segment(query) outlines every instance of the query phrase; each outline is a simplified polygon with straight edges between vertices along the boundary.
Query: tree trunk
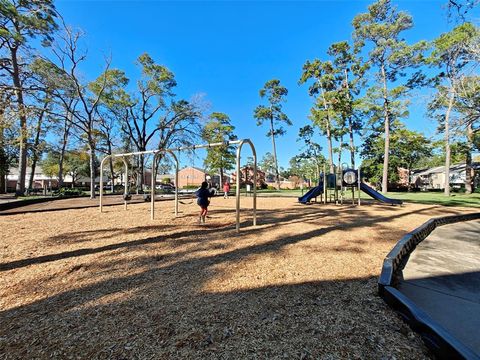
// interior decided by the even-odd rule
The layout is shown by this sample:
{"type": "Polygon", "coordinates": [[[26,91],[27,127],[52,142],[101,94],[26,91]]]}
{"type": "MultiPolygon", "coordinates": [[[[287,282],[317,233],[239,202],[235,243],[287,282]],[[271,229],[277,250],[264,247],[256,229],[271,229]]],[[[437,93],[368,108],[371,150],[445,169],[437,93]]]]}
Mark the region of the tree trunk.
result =
{"type": "Polygon", "coordinates": [[[8,166],[7,161],[6,152],[5,154],[4,133],[4,121],[3,117],[4,111],[3,107],[1,108],[0,109],[0,194],[4,194],[6,191],[6,178],[8,166]]]}
{"type": "Polygon", "coordinates": [[[353,127],[353,123],[351,118],[348,119],[349,125],[349,144],[350,154],[351,166],[354,170],[355,166],[355,151],[354,138],[353,127]]]}
{"type": "Polygon", "coordinates": [[[338,162],[338,167],[341,168],[342,164],[342,157],[343,141],[343,135],[341,135],[340,138],[339,145],[338,162]]]}
{"type": "Polygon", "coordinates": [[[89,135],[88,148],[89,146],[89,156],[90,178],[90,199],[95,199],[96,196],[95,191],[95,179],[96,175],[95,156],[95,147],[93,141],[89,135]]]}
{"type": "MultiPolygon", "coordinates": [[[[143,193],[145,181],[145,173],[144,175],[145,169],[145,161],[144,156],[143,154],[139,156],[140,164],[140,188],[142,192],[143,193]]],[[[145,151],[145,148],[144,148],[140,151],[145,151]]]]}
{"type": "Polygon", "coordinates": [[[29,190],[33,188],[33,184],[35,175],[36,166],[39,159],[39,152],[38,148],[40,141],[42,126],[44,115],[48,105],[48,101],[46,98],[44,106],[38,118],[36,127],[35,132],[35,136],[32,148],[32,160],[31,171],[28,184],[28,188],[29,190]]]}
{"type": "Polygon", "coordinates": [[[411,166],[410,164],[407,168],[407,192],[411,192],[411,166]]]}
{"type": "Polygon", "coordinates": [[[473,137],[474,137],[472,125],[470,122],[467,126],[467,148],[466,155],[465,178],[465,190],[466,194],[472,194],[474,190],[473,177],[474,179],[474,170],[472,167],[472,159],[473,137]]]}
{"type": "Polygon", "coordinates": [[[19,196],[24,194],[25,190],[27,160],[27,139],[28,135],[27,122],[23,97],[23,91],[20,79],[20,70],[17,59],[17,49],[13,48],[11,51],[11,55],[13,72],[12,76],[17,100],[20,123],[19,150],[19,164],[18,169],[19,173],[16,185],[16,195],[19,196]]]}
{"type": "MultiPolygon", "coordinates": [[[[68,111],[68,113],[65,119],[62,139],[62,143],[59,160],[59,169],[58,178],[59,190],[63,185],[64,180],[63,177],[63,167],[65,156],[67,146],[69,137],[70,130],[72,125],[72,116],[71,112],[68,111]]],[[[72,189],[74,186],[74,181],[72,176],[72,189]]]]}
{"type": "MultiPolygon", "coordinates": [[[[111,192],[114,193],[114,185],[115,187],[114,180],[115,180],[114,171],[113,160],[111,156],[109,159],[109,165],[111,176],[111,192]]],[[[110,140],[110,138],[107,139],[108,155],[111,155],[112,153],[112,144],[110,140]]],[[[153,184],[152,186],[154,186],[153,184]]]]}
{"type": "Polygon", "coordinates": [[[385,137],[384,158],[382,178],[382,192],[387,194],[388,190],[388,176],[389,156],[390,134],[390,127],[389,108],[387,82],[385,70],[384,66],[382,65],[381,69],[383,81],[384,110],[384,115],[385,137]]]}
{"type": "MultiPolygon", "coordinates": [[[[350,164],[353,170],[355,167],[355,152],[354,139],[354,135],[353,122],[351,116],[349,116],[348,119],[349,142],[350,155],[351,159],[351,164],[350,164]]],[[[348,77],[348,73],[347,69],[344,69],[345,83],[346,84],[347,94],[348,100],[350,100],[350,93],[348,77]]]]}
{"type": "Polygon", "coordinates": [[[277,158],[276,149],[275,138],[274,134],[273,119],[273,115],[270,120],[271,130],[271,135],[273,151],[273,154],[275,166],[275,173],[277,186],[277,190],[280,190],[280,184],[279,175],[277,158]]]}
{"type": "Polygon", "coordinates": [[[223,189],[224,179],[224,171],[223,167],[220,167],[219,171],[220,179],[219,189],[223,189]]]}
{"type": "Polygon", "coordinates": [[[450,145],[450,136],[449,132],[450,132],[449,126],[450,126],[449,122],[451,110],[452,109],[455,96],[453,89],[451,89],[451,92],[447,110],[445,116],[445,173],[444,192],[445,196],[450,196],[450,183],[449,181],[451,156],[450,145]]]}
{"type": "Polygon", "coordinates": [[[111,158],[109,158],[109,166],[111,174],[111,192],[114,193],[115,189],[115,185],[114,183],[115,179],[114,172],[113,159],[111,158]]]}
{"type": "Polygon", "coordinates": [[[331,133],[330,125],[331,127],[331,122],[328,105],[327,104],[324,92],[323,87],[320,87],[321,91],[322,101],[323,99],[324,108],[327,114],[326,123],[325,125],[326,129],[328,147],[329,161],[330,173],[334,174],[333,155],[333,149],[331,133]]]}

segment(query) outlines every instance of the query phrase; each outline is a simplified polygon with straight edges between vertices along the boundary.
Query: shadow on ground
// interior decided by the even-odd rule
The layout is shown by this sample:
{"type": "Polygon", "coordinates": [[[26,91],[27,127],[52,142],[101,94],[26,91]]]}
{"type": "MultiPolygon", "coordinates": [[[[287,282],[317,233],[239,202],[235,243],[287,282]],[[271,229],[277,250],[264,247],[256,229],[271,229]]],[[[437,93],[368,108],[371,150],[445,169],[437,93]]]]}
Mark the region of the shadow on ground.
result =
{"type": "MultiPolygon", "coordinates": [[[[66,357],[73,354],[81,358],[107,358],[124,359],[147,358],[297,358],[301,359],[325,357],[334,358],[424,358],[426,353],[421,341],[405,327],[376,295],[376,278],[368,277],[258,286],[258,282],[245,280],[238,290],[223,290],[212,285],[213,280],[222,277],[224,271],[233,272],[247,258],[263,255],[279,256],[286,247],[336,231],[350,232],[363,227],[375,226],[380,232],[389,230],[388,222],[399,217],[433,211],[434,207],[399,213],[392,209],[391,214],[380,217],[371,217],[366,208],[354,208],[350,211],[313,205],[299,212],[295,207],[281,212],[270,210],[259,211],[259,228],[248,227],[252,220],[243,222],[241,234],[236,234],[232,223],[221,228],[202,227],[182,229],[175,226],[147,227],[164,233],[158,236],[44,255],[0,264],[2,275],[13,276],[27,266],[37,266],[39,273],[46,271],[23,286],[26,292],[35,292],[35,287],[64,276],[66,280],[89,279],[91,283],[80,287],[71,282],[69,289],[57,291],[52,295],[0,312],[0,352],[6,358],[66,357]],[[253,244],[246,240],[267,234],[280,225],[287,227],[284,233],[270,240],[253,244]],[[56,274],[48,273],[48,263],[63,261],[68,272],[56,274]],[[289,233],[288,225],[298,223],[312,225],[299,233],[289,233]],[[339,220],[323,226],[321,220],[324,215],[339,220]],[[150,247],[160,244],[170,251],[165,253],[150,247]],[[236,242],[236,247],[230,248],[224,239],[236,242]],[[132,253],[130,257],[120,258],[120,253],[132,253]],[[91,258],[94,253],[105,256],[91,258]]],[[[141,233],[146,227],[129,229],[102,229],[89,232],[72,232],[49,239],[53,243],[65,241],[81,245],[95,238],[114,239],[120,232],[141,233]]],[[[348,247],[339,247],[336,243],[325,244],[325,253],[349,252],[355,255],[364,251],[361,240],[348,247]]],[[[218,209],[212,216],[233,211],[218,209]]],[[[386,241],[380,236],[367,242],[386,241]]]]}

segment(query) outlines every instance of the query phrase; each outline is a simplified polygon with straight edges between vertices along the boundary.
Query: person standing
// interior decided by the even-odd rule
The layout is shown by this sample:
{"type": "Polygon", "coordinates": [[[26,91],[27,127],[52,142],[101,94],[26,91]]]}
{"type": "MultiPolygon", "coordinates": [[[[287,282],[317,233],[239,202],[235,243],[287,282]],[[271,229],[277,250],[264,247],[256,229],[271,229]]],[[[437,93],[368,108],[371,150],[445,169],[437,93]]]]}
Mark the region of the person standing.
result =
{"type": "Polygon", "coordinates": [[[210,203],[209,199],[212,195],[211,191],[208,188],[208,183],[206,182],[202,182],[201,187],[194,193],[197,197],[197,203],[200,207],[201,208],[199,220],[199,223],[205,223],[206,218],[208,211],[208,207],[210,203]]]}
{"type": "Polygon", "coordinates": [[[228,181],[226,181],[223,186],[224,195],[224,199],[228,199],[228,197],[230,189],[230,185],[228,181]]]}

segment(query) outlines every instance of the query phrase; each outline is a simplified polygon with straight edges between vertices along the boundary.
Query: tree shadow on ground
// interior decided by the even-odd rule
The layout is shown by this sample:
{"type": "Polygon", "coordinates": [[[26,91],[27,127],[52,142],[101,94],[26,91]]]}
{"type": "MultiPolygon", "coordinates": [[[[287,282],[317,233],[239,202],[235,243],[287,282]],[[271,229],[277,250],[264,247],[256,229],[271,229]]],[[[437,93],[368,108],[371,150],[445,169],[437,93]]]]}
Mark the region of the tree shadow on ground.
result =
{"type": "MultiPolygon", "coordinates": [[[[31,296],[37,288],[63,277],[71,286],[52,290],[49,296],[0,312],[0,352],[8,358],[63,357],[73,354],[82,358],[304,358],[315,358],[329,356],[336,358],[368,358],[397,357],[421,358],[425,356],[423,347],[395,317],[376,295],[376,281],[375,277],[338,279],[288,284],[282,278],[273,279],[273,284],[261,285],[259,278],[244,279],[235,286],[237,269],[245,260],[262,256],[279,256],[285,248],[336,231],[352,232],[368,225],[387,232],[389,222],[399,217],[431,211],[436,207],[386,215],[372,216],[365,207],[346,213],[339,208],[312,208],[290,209],[280,212],[273,210],[261,210],[261,226],[244,228],[251,220],[242,222],[242,231],[237,235],[232,225],[221,228],[200,227],[183,229],[175,226],[159,227],[170,232],[162,235],[24,259],[0,264],[0,271],[15,270],[28,266],[38,266],[36,276],[23,285],[23,296],[31,296]],[[65,272],[52,274],[44,264],[60,260],[66,261],[65,272]],[[281,225],[286,231],[268,240],[261,239],[281,225]],[[301,232],[290,233],[289,225],[309,223],[301,232]],[[133,254],[120,259],[119,252],[133,254]],[[324,224],[323,215],[334,219],[324,224]],[[232,249],[225,240],[236,243],[232,249]],[[103,254],[95,259],[86,255],[103,254]],[[257,236],[259,243],[251,243],[257,236]],[[75,286],[76,281],[84,285],[75,286]]],[[[315,250],[315,254],[333,256],[341,251],[356,256],[364,252],[361,241],[350,247],[341,247],[333,242],[315,250]]],[[[124,229],[100,229],[89,233],[74,232],[61,235],[76,241],[90,235],[113,239],[124,229]]],[[[141,226],[127,230],[132,234],[155,230],[157,226],[141,226]]],[[[228,213],[232,210],[218,210],[217,214],[228,213]]],[[[370,242],[382,240],[366,239],[370,242]]]]}
{"type": "MultiPolygon", "coordinates": [[[[214,227],[200,227],[177,231],[177,227],[171,226],[174,231],[164,235],[110,244],[97,247],[87,247],[59,253],[50,254],[8,262],[0,263],[0,271],[5,271],[32,265],[115,250],[125,248],[130,248],[163,242],[167,242],[175,246],[175,242],[180,242],[182,245],[189,241],[196,242],[200,241],[195,237],[200,234],[208,241],[233,237],[240,240],[254,233],[258,236],[273,229],[280,224],[304,223],[313,220],[319,220],[319,214],[318,209],[308,208],[300,213],[293,208],[280,213],[275,210],[262,210],[258,212],[261,217],[261,226],[251,227],[251,220],[244,220],[241,225],[242,229],[240,233],[235,233],[233,226],[226,226],[222,228],[214,227]]],[[[400,214],[395,213],[389,216],[372,216],[361,208],[355,209],[354,213],[346,214],[335,208],[321,209],[321,214],[338,219],[335,225],[328,226],[298,234],[287,234],[281,239],[275,242],[276,246],[280,244],[291,244],[326,234],[331,231],[339,230],[346,231],[367,226],[375,226],[381,228],[383,224],[395,219],[416,213],[429,212],[431,208],[418,209],[400,214]]],[[[154,224],[153,226],[141,226],[129,229],[103,229],[68,233],[53,237],[52,241],[56,243],[60,242],[62,238],[72,243],[85,241],[85,236],[102,239],[113,239],[119,234],[125,232],[134,233],[157,228],[154,224]]],[[[218,210],[217,213],[232,213],[228,210],[218,210]]],[[[161,230],[169,227],[158,226],[161,230]]]]}
{"type": "Polygon", "coordinates": [[[419,339],[415,338],[376,295],[376,278],[368,278],[321,281],[218,292],[203,291],[200,286],[205,276],[209,276],[208,263],[182,264],[183,269],[154,269],[132,276],[99,283],[89,287],[77,289],[19,308],[1,312],[0,350],[7,358],[27,358],[47,356],[66,357],[73,354],[81,358],[176,358],[313,358],[329,356],[333,358],[391,358],[404,356],[407,352],[410,359],[425,357],[425,349],[419,339]]]}

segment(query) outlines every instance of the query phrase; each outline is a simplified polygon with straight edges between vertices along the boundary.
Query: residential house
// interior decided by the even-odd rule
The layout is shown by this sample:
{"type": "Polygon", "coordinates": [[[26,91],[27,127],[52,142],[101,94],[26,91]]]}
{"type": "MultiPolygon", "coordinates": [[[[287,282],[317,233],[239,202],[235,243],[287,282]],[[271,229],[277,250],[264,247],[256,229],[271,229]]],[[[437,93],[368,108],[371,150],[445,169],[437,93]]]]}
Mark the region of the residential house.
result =
{"type": "MultiPolygon", "coordinates": [[[[53,177],[45,174],[42,169],[38,164],[35,169],[32,187],[33,189],[54,188],[58,187],[58,181],[57,177],[53,177]]],[[[16,167],[10,167],[8,173],[6,177],[6,184],[7,192],[14,192],[16,187],[17,182],[19,177],[19,169],[16,167]]],[[[31,167],[27,167],[26,172],[25,184],[25,188],[28,188],[28,185],[32,170],[31,167]]],[[[71,182],[71,177],[66,175],[65,180],[67,182],[71,182]]]]}
{"type": "Polygon", "coordinates": [[[177,188],[185,188],[193,186],[200,186],[202,182],[206,181],[207,175],[202,169],[194,167],[186,167],[178,171],[178,183],[177,188]]]}
{"type": "MultiPolygon", "coordinates": [[[[434,167],[434,168],[412,171],[411,179],[411,183],[416,187],[424,190],[443,189],[445,182],[445,166],[434,167]]],[[[466,165],[464,162],[459,164],[455,164],[450,167],[449,180],[451,186],[455,188],[460,188],[465,184],[466,176],[466,165]]],[[[476,172],[480,171],[480,163],[473,163],[472,167],[476,172]]],[[[480,180],[478,176],[475,178],[476,183],[475,187],[478,187],[480,180]]]]}
{"type": "MultiPolygon", "coordinates": [[[[221,180],[219,174],[212,174],[205,171],[199,168],[193,167],[186,167],[180,170],[179,169],[179,174],[178,188],[193,187],[191,186],[199,187],[203,181],[208,181],[212,186],[221,189],[221,180]]],[[[224,173],[223,177],[223,181],[231,182],[231,177],[227,174],[224,173]]]]}
{"type": "MultiPolygon", "coordinates": [[[[249,166],[244,166],[246,167],[241,168],[240,173],[241,173],[240,177],[240,181],[241,185],[247,184],[251,185],[253,184],[254,168],[249,166]]],[[[265,172],[261,171],[262,170],[257,169],[257,187],[261,188],[266,186],[266,182],[265,179],[266,175],[265,172]]],[[[234,172],[231,177],[231,181],[232,183],[236,183],[236,173],[234,172]]]]}

